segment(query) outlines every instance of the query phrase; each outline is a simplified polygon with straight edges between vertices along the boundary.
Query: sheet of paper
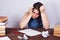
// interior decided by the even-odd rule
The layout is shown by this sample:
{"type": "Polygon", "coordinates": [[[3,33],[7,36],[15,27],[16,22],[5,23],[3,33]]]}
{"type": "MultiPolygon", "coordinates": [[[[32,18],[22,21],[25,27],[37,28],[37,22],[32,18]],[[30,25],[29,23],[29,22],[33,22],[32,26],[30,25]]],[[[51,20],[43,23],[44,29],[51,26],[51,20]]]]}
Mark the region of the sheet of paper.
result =
{"type": "Polygon", "coordinates": [[[12,40],[7,36],[3,37],[0,37],[0,40],[12,40]]]}
{"type": "Polygon", "coordinates": [[[25,29],[23,30],[18,30],[19,32],[24,33],[29,36],[35,36],[41,34],[41,32],[31,29],[25,29]]]}

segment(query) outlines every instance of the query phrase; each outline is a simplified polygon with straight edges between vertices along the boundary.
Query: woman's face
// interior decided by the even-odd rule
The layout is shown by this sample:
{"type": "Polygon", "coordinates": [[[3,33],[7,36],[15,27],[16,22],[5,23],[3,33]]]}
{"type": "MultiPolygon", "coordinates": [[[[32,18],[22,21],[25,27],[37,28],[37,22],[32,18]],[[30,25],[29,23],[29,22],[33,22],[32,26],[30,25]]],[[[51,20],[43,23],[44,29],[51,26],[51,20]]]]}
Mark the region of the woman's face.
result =
{"type": "Polygon", "coordinates": [[[32,18],[38,18],[39,16],[40,15],[38,10],[36,9],[34,9],[32,16],[32,18]]]}

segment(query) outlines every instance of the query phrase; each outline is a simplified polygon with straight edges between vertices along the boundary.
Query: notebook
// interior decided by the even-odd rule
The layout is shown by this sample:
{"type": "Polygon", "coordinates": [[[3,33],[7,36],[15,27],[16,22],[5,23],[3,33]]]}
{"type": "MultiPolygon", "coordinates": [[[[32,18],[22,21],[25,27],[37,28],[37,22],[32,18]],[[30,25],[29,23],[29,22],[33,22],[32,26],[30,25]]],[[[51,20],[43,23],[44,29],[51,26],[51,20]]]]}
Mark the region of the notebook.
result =
{"type": "Polygon", "coordinates": [[[42,34],[41,33],[41,32],[31,29],[26,29],[22,30],[19,30],[17,31],[25,34],[28,36],[34,36],[42,34]]]}
{"type": "Polygon", "coordinates": [[[12,40],[7,36],[3,37],[0,37],[0,40],[12,40]]]}

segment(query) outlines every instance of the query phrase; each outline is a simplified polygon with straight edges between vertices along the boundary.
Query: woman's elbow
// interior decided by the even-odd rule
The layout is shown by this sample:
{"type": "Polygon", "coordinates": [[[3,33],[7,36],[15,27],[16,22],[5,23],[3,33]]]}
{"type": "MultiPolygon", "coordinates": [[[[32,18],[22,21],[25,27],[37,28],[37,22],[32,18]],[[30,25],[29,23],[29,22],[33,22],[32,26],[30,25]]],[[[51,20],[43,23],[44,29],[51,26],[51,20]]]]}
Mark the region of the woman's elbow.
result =
{"type": "Polygon", "coordinates": [[[20,29],[23,29],[24,27],[22,23],[20,23],[20,29]]]}
{"type": "Polygon", "coordinates": [[[46,29],[49,29],[49,26],[51,25],[48,24],[44,25],[45,30],[46,29]]]}

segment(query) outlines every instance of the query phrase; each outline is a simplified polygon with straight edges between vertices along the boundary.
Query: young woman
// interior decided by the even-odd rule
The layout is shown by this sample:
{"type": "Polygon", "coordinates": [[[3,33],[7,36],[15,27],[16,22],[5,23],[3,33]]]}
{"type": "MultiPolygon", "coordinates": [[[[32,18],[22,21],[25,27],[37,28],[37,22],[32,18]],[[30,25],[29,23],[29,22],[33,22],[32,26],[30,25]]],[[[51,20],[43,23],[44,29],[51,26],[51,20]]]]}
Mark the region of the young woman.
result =
{"type": "Polygon", "coordinates": [[[43,28],[48,29],[49,28],[49,24],[47,16],[45,12],[45,8],[43,4],[41,2],[37,2],[32,5],[34,6],[30,8],[24,15],[20,23],[20,27],[21,29],[25,28],[28,23],[28,28],[43,28]]]}

